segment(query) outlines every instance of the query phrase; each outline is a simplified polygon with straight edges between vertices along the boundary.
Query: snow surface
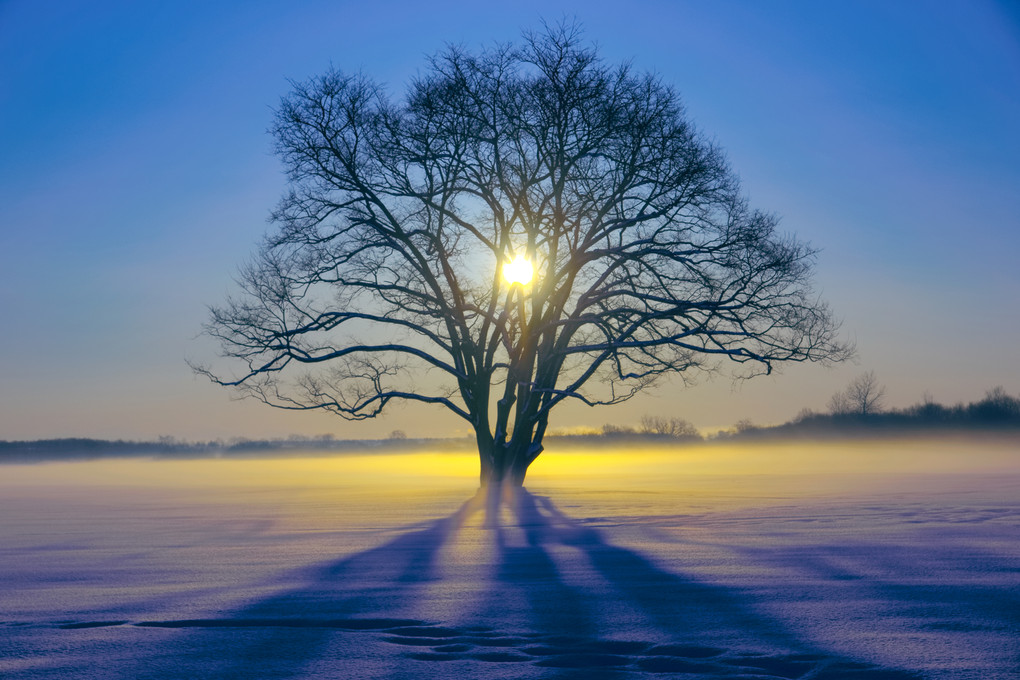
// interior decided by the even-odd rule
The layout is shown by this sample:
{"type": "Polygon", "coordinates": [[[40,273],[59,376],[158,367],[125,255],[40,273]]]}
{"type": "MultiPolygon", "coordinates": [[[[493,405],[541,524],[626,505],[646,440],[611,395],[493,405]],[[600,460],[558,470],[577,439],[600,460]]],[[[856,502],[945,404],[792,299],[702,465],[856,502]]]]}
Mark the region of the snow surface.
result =
{"type": "Polygon", "coordinates": [[[471,457],[438,454],[354,456],[273,461],[109,461],[0,467],[0,677],[10,680],[73,678],[437,678],[802,678],[806,680],[1001,680],[1020,677],[1020,466],[1018,451],[955,445],[904,452],[901,444],[822,447],[752,451],[565,453],[534,469],[527,489],[491,529],[476,501],[471,457]]]}

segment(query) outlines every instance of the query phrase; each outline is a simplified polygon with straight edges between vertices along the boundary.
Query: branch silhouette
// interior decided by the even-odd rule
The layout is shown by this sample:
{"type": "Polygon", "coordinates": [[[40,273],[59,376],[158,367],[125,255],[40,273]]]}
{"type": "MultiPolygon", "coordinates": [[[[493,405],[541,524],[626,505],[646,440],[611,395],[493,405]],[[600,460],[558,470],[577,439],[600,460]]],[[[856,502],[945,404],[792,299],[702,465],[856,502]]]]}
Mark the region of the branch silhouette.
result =
{"type": "Polygon", "coordinates": [[[663,378],[731,363],[738,378],[766,374],[785,362],[843,360],[852,350],[837,337],[838,324],[810,287],[814,249],[779,231],[775,216],[750,208],[721,151],[692,126],[674,89],[654,76],[604,63],[573,26],[563,25],[473,55],[457,47],[438,53],[398,101],[367,77],[335,71],[296,84],[277,109],[272,131],[292,188],[272,215],[277,228],[239,278],[242,296],[213,309],[206,330],[243,369],[231,376],[205,366],[195,369],[220,384],[280,408],[327,410],[354,421],[376,416],[394,401],[414,401],[440,405],[471,425],[479,450],[482,480],[522,484],[528,467],[541,452],[552,410],[570,399],[592,406],[621,403],[663,378]],[[516,259],[530,263],[535,275],[527,284],[502,279],[503,265],[516,259]]]}

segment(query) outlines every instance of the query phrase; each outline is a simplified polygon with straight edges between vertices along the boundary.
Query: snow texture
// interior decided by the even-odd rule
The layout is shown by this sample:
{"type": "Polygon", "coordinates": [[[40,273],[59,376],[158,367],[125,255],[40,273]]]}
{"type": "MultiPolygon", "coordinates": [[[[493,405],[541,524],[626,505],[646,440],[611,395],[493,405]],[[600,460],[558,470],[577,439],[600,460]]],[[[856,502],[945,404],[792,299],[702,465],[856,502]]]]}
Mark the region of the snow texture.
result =
{"type": "Polygon", "coordinates": [[[307,477],[274,474],[295,462],[138,462],[11,466],[0,469],[0,675],[8,680],[50,679],[431,678],[621,678],[864,680],[1002,680],[1017,677],[1020,659],[1020,473],[1003,469],[962,473],[697,475],[655,486],[614,474],[577,481],[538,474],[492,529],[467,477],[364,476],[332,459],[302,461],[307,477]],[[237,480],[232,465],[266,473],[237,480]]]}

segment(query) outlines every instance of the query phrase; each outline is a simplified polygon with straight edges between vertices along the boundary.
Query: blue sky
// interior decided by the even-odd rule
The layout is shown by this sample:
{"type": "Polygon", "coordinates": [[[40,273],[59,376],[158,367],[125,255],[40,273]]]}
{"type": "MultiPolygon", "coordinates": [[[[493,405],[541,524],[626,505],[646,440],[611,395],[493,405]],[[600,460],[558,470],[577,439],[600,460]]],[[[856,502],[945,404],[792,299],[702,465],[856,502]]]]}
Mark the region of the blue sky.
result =
{"type": "Polygon", "coordinates": [[[873,369],[887,386],[890,406],[914,403],[927,391],[943,403],[976,399],[995,384],[1020,393],[1020,64],[1020,9],[993,0],[902,2],[594,2],[193,2],[157,3],[6,0],[0,11],[0,439],[75,436],[143,438],[166,434],[195,438],[332,432],[341,437],[381,436],[395,428],[437,436],[458,425],[437,412],[407,407],[377,422],[351,424],[322,415],[285,413],[231,400],[226,392],[191,375],[184,359],[209,356],[211,349],[198,335],[207,305],[220,302],[230,289],[232,274],[268,228],[265,218],[286,186],[265,130],[288,81],[318,74],[331,64],[382,79],[397,95],[429,55],[451,42],[473,47],[517,38],[521,29],[575,16],[606,59],[657,72],[681,91],[693,120],[725,148],[754,205],[782,215],[784,227],[820,248],[816,282],[859,347],[859,363],[832,369],[803,365],[736,388],[725,377],[702,380],[693,389],[671,384],[623,407],[561,412],[559,427],[632,422],[644,413],[682,416],[703,427],[724,426],[745,418],[764,423],[786,420],[805,407],[823,408],[828,396],[861,370],[873,369]]]}

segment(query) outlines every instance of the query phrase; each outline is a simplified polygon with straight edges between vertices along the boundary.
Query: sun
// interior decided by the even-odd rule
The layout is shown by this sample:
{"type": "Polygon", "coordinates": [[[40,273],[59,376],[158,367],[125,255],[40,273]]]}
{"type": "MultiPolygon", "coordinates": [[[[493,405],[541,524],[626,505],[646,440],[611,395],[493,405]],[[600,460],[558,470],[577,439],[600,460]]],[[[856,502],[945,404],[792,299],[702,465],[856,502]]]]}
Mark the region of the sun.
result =
{"type": "Polygon", "coordinates": [[[529,260],[522,255],[516,255],[512,261],[504,264],[502,269],[503,277],[511,286],[518,283],[524,286],[531,282],[534,274],[533,266],[529,260]]]}

